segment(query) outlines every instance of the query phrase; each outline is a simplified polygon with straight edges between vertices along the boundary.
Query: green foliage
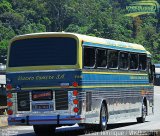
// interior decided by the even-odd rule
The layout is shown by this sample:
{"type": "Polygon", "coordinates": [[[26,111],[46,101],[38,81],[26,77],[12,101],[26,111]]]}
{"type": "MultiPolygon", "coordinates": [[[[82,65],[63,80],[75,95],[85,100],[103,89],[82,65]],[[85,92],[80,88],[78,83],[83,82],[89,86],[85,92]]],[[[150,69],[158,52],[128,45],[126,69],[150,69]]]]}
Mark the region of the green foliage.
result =
{"type": "Polygon", "coordinates": [[[1,2],[0,0],[0,14],[2,14],[6,12],[13,12],[11,3],[7,2],[6,0],[2,0],[1,2]]]}
{"type": "Polygon", "coordinates": [[[7,57],[3,57],[6,56],[7,52],[7,45],[9,44],[9,40],[2,40],[0,43],[0,63],[5,63],[5,60],[3,60],[7,57]],[[2,59],[2,58],[3,58],[4,59],[2,59]]]}
{"type": "Polygon", "coordinates": [[[2,40],[0,43],[0,48],[4,53],[7,48],[7,46],[5,45],[7,45],[9,41],[7,40],[2,40]]]}
{"type": "Polygon", "coordinates": [[[19,33],[22,34],[26,34],[40,32],[45,32],[46,30],[46,26],[41,24],[38,24],[33,23],[25,25],[20,29],[19,33]]]}
{"type": "Polygon", "coordinates": [[[15,35],[15,33],[13,29],[9,26],[8,27],[4,26],[0,21],[0,31],[1,29],[0,34],[0,41],[4,40],[8,40],[14,37],[15,35]]]}
{"type": "MultiPolygon", "coordinates": [[[[0,0],[0,56],[1,54],[5,55],[7,51],[7,47],[10,39],[16,35],[32,33],[38,32],[53,31],[61,31],[72,32],[89,35],[112,39],[117,40],[136,43],[144,45],[153,55],[154,62],[160,63],[160,14],[159,12],[157,15],[149,14],[144,15],[134,18],[125,16],[126,12],[125,7],[130,3],[137,0],[73,0],[32,0],[28,1],[24,0],[0,0]]],[[[157,1],[160,2],[160,0],[157,1]]]]}

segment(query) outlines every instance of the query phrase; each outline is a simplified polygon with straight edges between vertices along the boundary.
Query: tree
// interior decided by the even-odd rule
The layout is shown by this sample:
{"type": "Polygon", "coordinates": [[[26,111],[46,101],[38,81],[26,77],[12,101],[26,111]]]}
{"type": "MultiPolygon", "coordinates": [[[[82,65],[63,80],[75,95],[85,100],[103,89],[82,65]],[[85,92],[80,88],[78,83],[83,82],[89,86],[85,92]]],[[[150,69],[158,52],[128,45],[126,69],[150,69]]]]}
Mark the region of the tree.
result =
{"type": "Polygon", "coordinates": [[[41,24],[38,24],[33,23],[25,25],[22,27],[21,28],[19,32],[19,34],[27,34],[31,33],[44,32],[46,31],[46,26],[41,24]]]}
{"type": "Polygon", "coordinates": [[[72,2],[70,1],[72,0],[49,0],[47,1],[48,13],[49,18],[51,21],[51,31],[62,31],[64,30],[64,26],[65,24],[68,20],[66,19],[68,19],[68,15],[69,11],[68,13],[69,8],[68,7],[68,3],[72,2]]]}
{"type": "MultiPolygon", "coordinates": [[[[157,62],[159,61],[160,39],[160,12],[156,15],[151,14],[147,15],[143,15],[136,18],[128,17],[125,16],[126,12],[126,6],[136,0],[73,0],[32,0],[28,1],[24,0],[1,0],[0,5],[0,54],[4,53],[6,54],[9,41],[12,38],[16,35],[29,33],[49,31],[62,31],[73,32],[83,34],[96,36],[106,38],[141,44],[145,46],[153,55],[154,61],[157,62]]],[[[160,0],[156,1],[160,2],[160,0]]]]}

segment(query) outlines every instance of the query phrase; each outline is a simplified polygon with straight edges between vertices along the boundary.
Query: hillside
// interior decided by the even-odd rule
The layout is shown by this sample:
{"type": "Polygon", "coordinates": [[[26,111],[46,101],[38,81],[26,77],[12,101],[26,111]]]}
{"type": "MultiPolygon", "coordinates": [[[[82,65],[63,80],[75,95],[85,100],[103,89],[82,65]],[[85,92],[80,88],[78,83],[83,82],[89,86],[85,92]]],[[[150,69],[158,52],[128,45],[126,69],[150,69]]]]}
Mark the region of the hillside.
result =
{"type": "MultiPolygon", "coordinates": [[[[59,31],[74,32],[82,34],[92,35],[100,37],[123,41],[136,43],[141,44],[151,52],[153,56],[153,61],[156,63],[160,63],[160,13],[154,14],[147,14],[136,17],[130,17],[126,16],[126,6],[130,3],[137,0],[28,0],[0,0],[0,63],[5,63],[4,59],[6,55],[7,49],[8,44],[10,39],[17,35],[22,34],[37,32],[52,32],[59,31]]],[[[160,0],[156,2],[160,2],[160,0]]]]}

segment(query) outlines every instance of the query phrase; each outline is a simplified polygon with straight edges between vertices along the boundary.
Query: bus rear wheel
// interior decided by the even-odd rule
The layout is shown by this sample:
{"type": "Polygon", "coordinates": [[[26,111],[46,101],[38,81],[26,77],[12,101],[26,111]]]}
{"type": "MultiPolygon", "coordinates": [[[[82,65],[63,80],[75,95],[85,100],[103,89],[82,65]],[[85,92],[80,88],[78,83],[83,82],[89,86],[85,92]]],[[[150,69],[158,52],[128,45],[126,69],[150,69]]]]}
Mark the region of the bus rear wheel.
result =
{"type": "Polygon", "coordinates": [[[140,123],[144,123],[146,118],[147,112],[147,108],[145,104],[143,102],[142,109],[142,113],[141,117],[137,118],[137,122],[140,123]]]}
{"type": "Polygon", "coordinates": [[[100,120],[99,129],[100,131],[104,131],[107,130],[107,109],[104,103],[102,103],[100,113],[100,120]]]}
{"type": "Polygon", "coordinates": [[[45,136],[43,135],[49,136],[53,136],[55,132],[56,127],[52,125],[33,125],[33,127],[34,131],[37,136],[45,136]]]}

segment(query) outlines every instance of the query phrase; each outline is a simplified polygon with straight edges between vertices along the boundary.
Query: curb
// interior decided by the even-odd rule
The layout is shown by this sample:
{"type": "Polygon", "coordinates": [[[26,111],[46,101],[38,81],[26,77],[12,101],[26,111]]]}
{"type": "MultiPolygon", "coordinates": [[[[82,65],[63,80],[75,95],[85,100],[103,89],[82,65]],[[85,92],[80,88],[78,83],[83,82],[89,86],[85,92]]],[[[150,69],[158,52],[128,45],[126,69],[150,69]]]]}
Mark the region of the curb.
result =
{"type": "Polygon", "coordinates": [[[8,116],[4,115],[0,116],[0,127],[8,126],[8,116]]]}

